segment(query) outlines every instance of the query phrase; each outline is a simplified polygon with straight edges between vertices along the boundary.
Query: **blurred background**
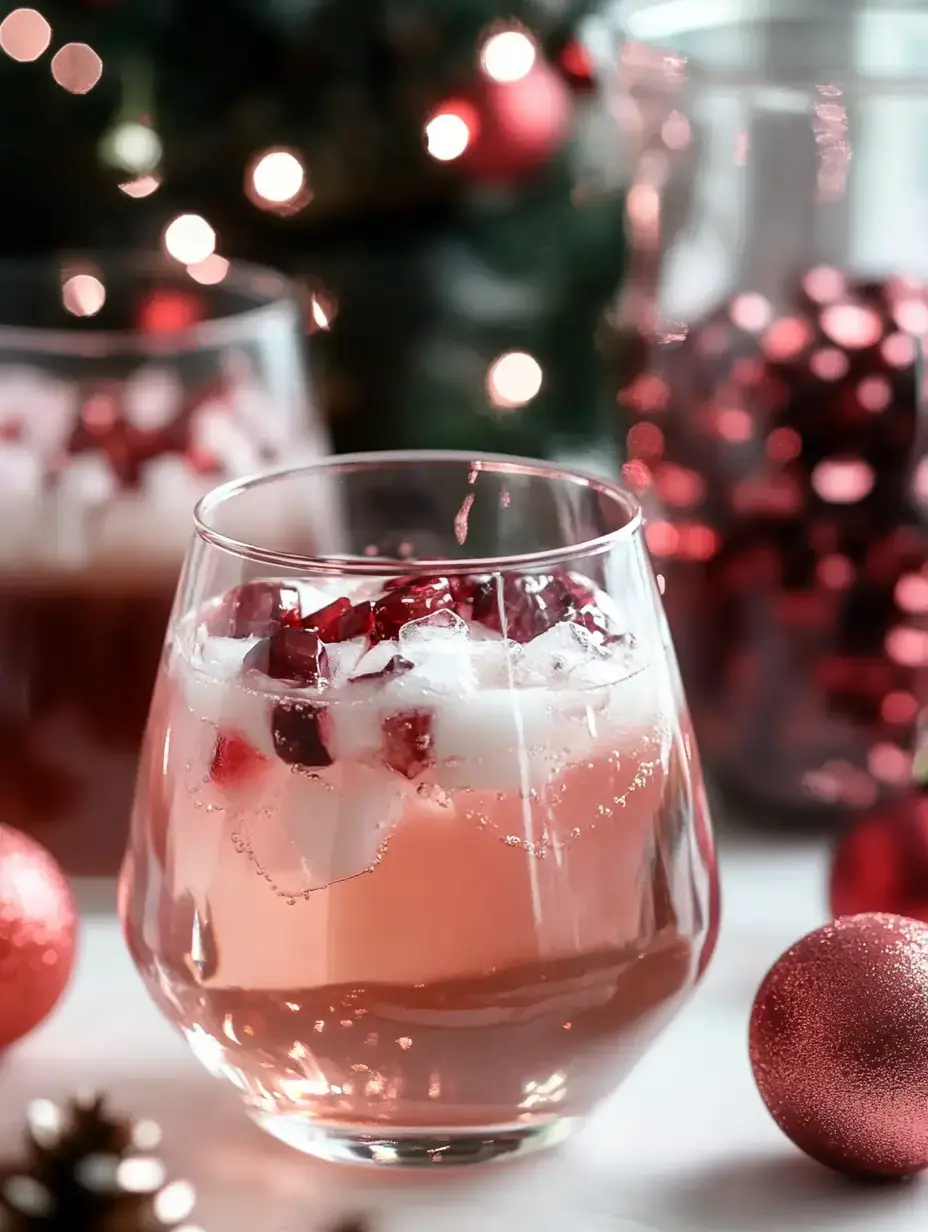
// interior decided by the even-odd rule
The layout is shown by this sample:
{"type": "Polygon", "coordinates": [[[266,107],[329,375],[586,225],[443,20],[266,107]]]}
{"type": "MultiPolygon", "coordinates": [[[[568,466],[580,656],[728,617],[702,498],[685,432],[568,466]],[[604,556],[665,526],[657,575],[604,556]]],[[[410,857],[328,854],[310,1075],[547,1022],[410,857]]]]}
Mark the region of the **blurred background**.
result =
{"type": "Polygon", "coordinates": [[[589,0],[43,0],[34,7],[0,5],[0,330],[0,502],[3,514],[0,624],[0,804],[79,872],[114,866],[122,846],[135,753],[193,500],[220,478],[333,448],[447,447],[534,455],[622,478],[640,496],[701,745],[718,797],[743,824],[829,830],[905,791],[928,651],[921,427],[925,201],[926,19],[914,3],[731,0],[707,16],[699,4],[589,0]],[[63,603],[74,614],[67,646],[58,633],[63,603]]]}

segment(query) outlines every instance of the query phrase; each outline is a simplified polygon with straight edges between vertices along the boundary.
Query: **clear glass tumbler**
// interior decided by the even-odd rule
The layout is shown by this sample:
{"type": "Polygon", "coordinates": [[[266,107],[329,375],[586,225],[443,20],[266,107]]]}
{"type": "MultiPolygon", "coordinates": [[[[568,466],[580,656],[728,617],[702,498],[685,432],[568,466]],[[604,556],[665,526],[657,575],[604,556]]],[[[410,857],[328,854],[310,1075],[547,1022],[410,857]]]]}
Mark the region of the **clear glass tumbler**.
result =
{"type": "Polygon", "coordinates": [[[699,765],[636,504],[620,487],[534,462],[459,454],[407,453],[346,457],[224,485],[201,501],[155,690],[121,884],[121,914],[128,945],[153,997],[210,1071],[235,1085],[251,1115],[274,1136],[320,1157],[395,1165],[483,1161],[556,1142],[616,1088],[685,998],[709,960],[718,924],[717,875],[699,765]]]}
{"type": "Polygon", "coordinates": [[[302,352],[301,308],[288,281],[269,271],[230,264],[217,257],[193,270],[155,256],[88,256],[0,263],[0,814],[5,822],[26,829],[48,845],[71,873],[115,875],[124,849],[138,754],[167,622],[197,500],[218,483],[276,463],[325,453],[323,434],[308,402],[302,352]]]}
{"type": "Polygon", "coordinates": [[[928,494],[920,355],[928,332],[928,261],[923,237],[928,208],[928,86],[924,70],[928,10],[905,0],[735,0],[708,8],[698,0],[626,0],[619,10],[627,38],[621,58],[622,112],[636,161],[628,205],[631,271],[624,308],[639,360],[620,398],[626,417],[626,481],[639,493],[649,518],[648,543],[666,585],[665,601],[707,767],[748,816],[785,824],[835,823],[907,783],[922,674],[928,664],[928,544],[924,516],[928,494]]]}

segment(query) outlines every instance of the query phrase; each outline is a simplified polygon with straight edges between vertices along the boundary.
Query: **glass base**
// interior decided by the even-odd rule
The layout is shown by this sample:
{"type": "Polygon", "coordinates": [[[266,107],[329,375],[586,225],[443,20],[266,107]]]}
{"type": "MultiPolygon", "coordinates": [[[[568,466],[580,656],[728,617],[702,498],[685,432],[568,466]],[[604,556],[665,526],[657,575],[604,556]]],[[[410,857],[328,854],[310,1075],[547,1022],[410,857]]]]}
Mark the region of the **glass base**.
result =
{"type": "Polygon", "coordinates": [[[412,1168],[482,1164],[521,1158],[529,1154],[554,1147],[565,1140],[582,1123],[576,1118],[565,1118],[539,1125],[480,1128],[465,1130],[419,1130],[385,1127],[382,1133],[363,1132],[360,1128],[319,1123],[299,1116],[256,1113],[251,1116],[263,1129],[279,1140],[305,1153],[330,1162],[369,1165],[381,1168],[412,1168]]]}

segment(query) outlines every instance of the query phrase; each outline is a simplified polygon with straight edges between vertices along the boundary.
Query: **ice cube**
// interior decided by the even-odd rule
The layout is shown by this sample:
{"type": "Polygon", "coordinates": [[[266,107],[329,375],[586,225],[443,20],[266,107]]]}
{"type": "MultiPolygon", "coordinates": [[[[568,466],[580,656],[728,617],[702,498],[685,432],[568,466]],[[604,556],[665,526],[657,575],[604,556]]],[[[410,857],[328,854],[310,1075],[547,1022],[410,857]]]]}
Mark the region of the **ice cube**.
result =
{"type": "Polygon", "coordinates": [[[206,636],[199,649],[199,663],[206,670],[221,680],[229,680],[240,672],[243,662],[249,652],[261,639],[257,637],[239,639],[215,636],[206,636]]]}
{"type": "Polygon", "coordinates": [[[330,604],[338,597],[338,593],[331,589],[325,589],[321,584],[312,584],[304,581],[288,582],[288,583],[296,586],[300,594],[301,611],[304,616],[309,616],[321,610],[330,604]]]}
{"type": "Polygon", "coordinates": [[[0,421],[20,423],[24,444],[32,451],[43,457],[49,457],[56,454],[65,447],[77,417],[78,391],[77,383],[51,377],[34,368],[3,365],[0,369],[0,421]]]}
{"type": "Polygon", "coordinates": [[[162,428],[175,418],[182,406],[184,391],[179,378],[172,369],[151,365],[147,365],[139,368],[126,379],[123,395],[126,418],[134,426],[144,431],[152,431],[162,428]]]}
{"type": "Polygon", "coordinates": [[[519,665],[520,680],[526,684],[554,684],[563,682],[597,656],[597,648],[591,635],[584,627],[565,620],[556,624],[526,644],[519,665]]]}
{"type": "Polygon", "coordinates": [[[471,653],[471,643],[468,623],[451,611],[444,610],[406,623],[399,631],[399,653],[415,665],[410,675],[421,687],[434,692],[460,692],[473,690],[476,685],[475,665],[471,653]]]}
{"type": "Polygon", "coordinates": [[[673,714],[673,707],[666,686],[665,674],[656,667],[644,667],[608,685],[607,720],[621,730],[644,730],[652,728],[660,721],[662,714],[673,714]]]}
{"type": "Polygon", "coordinates": [[[260,467],[260,457],[251,439],[231,417],[225,404],[218,401],[205,403],[196,413],[191,422],[191,440],[193,447],[217,458],[228,472],[234,475],[246,474],[260,467]]]}
{"type": "Polygon", "coordinates": [[[0,452],[0,500],[4,504],[14,504],[35,497],[41,488],[42,475],[38,460],[32,451],[21,445],[6,442],[0,452]]]}
{"type": "Polygon", "coordinates": [[[258,639],[206,638],[196,666],[184,666],[182,683],[187,706],[193,714],[223,731],[236,732],[266,757],[275,757],[271,726],[272,698],[241,683],[238,677],[244,655],[258,639]]]}
{"type": "Polygon", "coordinates": [[[338,643],[325,643],[325,650],[331,682],[334,687],[345,685],[357,670],[367,646],[367,638],[361,637],[338,643]]]}
{"type": "Polygon", "coordinates": [[[493,638],[484,640],[475,639],[471,646],[471,655],[476,674],[478,687],[502,688],[507,686],[518,678],[519,665],[524,652],[521,644],[505,639],[499,634],[493,638]]]}
{"type": "Polygon", "coordinates": [[[489,642],[500,643],[505,640],[501,631],[493,629],[479,622],[470,622],[468,625],[468,631],[473,642],[489,642]]]}
{"type": "Polygon", "coordinates": [[[302,862],[305,888],[315,889],[364,873],[377,862],[381,848],[396,820],[402,800],[403,790],[395,775],[355,764],[349,766],[337,765],[320,773],[293,772],[283,790],[277,812],[302,862]]]}
{"type": "Polygon", "coordinates": [[[379,709],[367,690],[360,690],[355,697],[345,693],[326,704],[331,724],[332,740],[331,754],[338,762],[364,759],[373,759],[378,756],[381,743],[381,730],[379,709]]]}
{"type": "Polygon", "coordinates": [[[104,503],[117,492],[117,477],[106,459],[100,453],[88,452],[70,458],[58,477],[58,491],[64,501],[72,501],[79,506],[92,506],[104,503]]]}
{"type": "Polygon", "coordinates": [[[398,643],[390,639],[376,644],[363,654],[352,672],[352,679],[359,682],[363,682],[367,678],[373,679],[379,677],[385,670],[393,659],[400,654],[398,643]]]}
{"type": "Polygon", "coordinates": [[[214,481],[195,472],[186,459],[178,455],[166,454],[150,460],[143,465],[141,475],[142,488],[158,506],[157,517],[172,516],[182,520],[185,532],[189,533],[194,508],[201,497],[209,491],[214,481]]]}

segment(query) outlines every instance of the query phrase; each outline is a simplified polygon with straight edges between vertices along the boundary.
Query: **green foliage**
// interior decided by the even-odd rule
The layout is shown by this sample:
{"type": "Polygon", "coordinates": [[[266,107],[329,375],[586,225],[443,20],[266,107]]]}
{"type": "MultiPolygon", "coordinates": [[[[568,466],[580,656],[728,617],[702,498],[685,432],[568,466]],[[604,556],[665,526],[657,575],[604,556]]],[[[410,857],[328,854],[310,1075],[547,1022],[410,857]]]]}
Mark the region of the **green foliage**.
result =
{"type": "MultiPolygon", "coordinates": [[[[480,44],[495,27],[521,23],[554,61],[601,0],[286,0],[36,0],[54,30],[50,52],[26,65],[0,55],[0,173],[5,184],[0,249],[19,253],[81,247],[157,247],[166,222],[183,209],[201,212],[217,230],[220,252],[283,267],[323,290],[339,307],[332,328],[312,338],[312,362],[323,405],[340,446],[446,444],[549,454],[560,440],[599,441],[607,434],[615,400],[594,345],[595,330],[622,269],[621,207],[614,187],[578,192],[578,130],[535,175],[490,189],[427,156],[423,127],[435,104],[476,87],[480,44]],[[259,208],[245,190],[250,168],[260,151],[281,146],[300,152],[311,191],[295,210],[275,212],[259,208]],[[119,126],[139,122],[151,125],[161,141],[160,188],[149,197],[133,199],[118,188],[130,176],[106,157],[119,126]],[[536,357],[545,375],[541,391],[526,408],[495,414],[486,397],[486,373],[495,356],[517,348],[536,357]],[[103,59],[103,77],[87,95],[72,95],[53,82],[48,58],[66,42],[88,42],[103,59]]],[[[575,100],[587,112],[600,106],[594,94],[575,100]]]]}

